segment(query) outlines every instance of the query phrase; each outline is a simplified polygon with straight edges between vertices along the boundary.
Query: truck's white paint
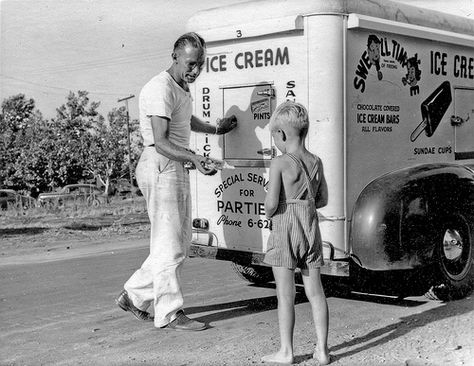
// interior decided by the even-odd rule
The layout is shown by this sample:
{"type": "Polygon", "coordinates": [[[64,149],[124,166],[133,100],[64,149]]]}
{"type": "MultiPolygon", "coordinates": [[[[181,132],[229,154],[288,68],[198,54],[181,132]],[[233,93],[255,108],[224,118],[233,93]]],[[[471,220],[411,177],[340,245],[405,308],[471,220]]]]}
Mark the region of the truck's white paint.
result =
{"type": "Polygon", "coordinates": [[[267,124],[271,113],[277,105],[287,99],[299,101],[308,107],[311,123],[307,142],[308,148],[322,158],[329,187],[329,204],[320,210],[320,222],[327,258],[331,247],[335,250],[334,258],[345,258],[352,252],[348,244],[348,228],[356,199],[365,186],[375,178],[399,168],[430,162],[474,163],[474,24],[472,20],[416,8],[388,1],[274,1],[264,0],[200,12],[189,21],[188,29],[199,33],[209,41],[206,66],[194,86],[195,112],[198,117],[211,122],[234,113],[239,121],[239,128],[224,136],[195,134],[193,142],[196,150],[227,161],[235,169],[225,169],[210,178],[193,172],[193,216],[209,220],[209,230],[195,234],[195,242],[218,247],[258,253],[264,253],[269,232],[263,209],[270,159],[271,139],[267,124]],[[447,106],[440,121],[432,121],[434,130],[428,135],[423,128],[414,133],[424,116],[420,106],[446,81],[441,97],[447,106]],[[368,57],[368,41],[373,34],[380,42],[380,70],[368,57]],[[419,79],[409,80],[407,62],[410,58],[422,72],[419,79]],[[465,122],[456,126],[451,123],[452,115],[465,122]]]}

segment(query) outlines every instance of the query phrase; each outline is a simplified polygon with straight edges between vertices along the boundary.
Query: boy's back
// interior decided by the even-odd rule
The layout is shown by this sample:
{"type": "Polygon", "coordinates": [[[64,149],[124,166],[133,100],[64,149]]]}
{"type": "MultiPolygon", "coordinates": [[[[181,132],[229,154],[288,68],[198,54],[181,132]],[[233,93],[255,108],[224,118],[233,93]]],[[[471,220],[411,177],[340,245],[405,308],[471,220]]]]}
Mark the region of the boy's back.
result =
{"type": "Polygon", "coordinates": [[[282,160],[282,180],[283,186],[280,192],[280,201],[285,201],[291,199],[305,199],[309,198],[308,190],[311,189],[315,198],[316,198],[321,182],[322,175],[320,169],[322,170],[320,159],[315,155],[307,151],[303,154],[285,154],[278,158],[282,160]],[[310,177],[310,185],[301,197],[297,197],[307,182],[306,175],[314,170],[316,170],[314,177],[310,177]]]}
{"type": "Polygon", "coordinates": [[[269,238],[267,251],[264,261],[269,264],[289,268],[318,268],[323,264],[322,251],[322,244],[316,208],[316,202],[320,203],[318,192],[324,178],[320,158],[308,152],[304,154],[296,154],[286,153],[279,158],[278,164],[281,170],[282,182],[280,192],[280,201],[277,209],[272,218],[273,228],[269,238]],[[304,160],[300,159],[297,155],[304,156],[304,160]]]}

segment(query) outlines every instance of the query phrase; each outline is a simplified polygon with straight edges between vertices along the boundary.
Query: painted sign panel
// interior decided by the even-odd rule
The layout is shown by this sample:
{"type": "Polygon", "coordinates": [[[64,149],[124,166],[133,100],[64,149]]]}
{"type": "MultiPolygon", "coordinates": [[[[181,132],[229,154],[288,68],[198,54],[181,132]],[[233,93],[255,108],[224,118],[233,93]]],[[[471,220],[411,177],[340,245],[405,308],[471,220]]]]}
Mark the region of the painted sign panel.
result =
{"type": "MultiPolygon", "coordinates": [[[[457,127],[452,124],[451,120],[455,113],[454,108],[455,88],[460,86],[473,88],[474,84],[474,55],[472,49],[426,40],[367,30],[350,30],[348,34],[347,91],[347,121],[348,207],[350,211],[353,203],[365,185],[375,178],[391,171],[416,164],[455,161],[455,132],[457,127]]],[[[474,138],[457,143],[466,150],[474,150],[474,138]]]]}

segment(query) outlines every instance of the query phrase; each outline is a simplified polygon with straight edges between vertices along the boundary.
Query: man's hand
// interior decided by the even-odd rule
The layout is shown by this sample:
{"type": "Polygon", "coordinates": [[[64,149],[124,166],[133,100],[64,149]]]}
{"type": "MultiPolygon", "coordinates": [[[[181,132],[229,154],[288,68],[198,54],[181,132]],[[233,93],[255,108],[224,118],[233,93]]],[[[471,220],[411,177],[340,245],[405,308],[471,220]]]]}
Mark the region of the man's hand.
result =
{"type": "Polygon", "coordinates": [[[230,117],[226,117],[221,119],[218,119],[216,123],[216,134],[219,134],[218,135],[227,133],[234,129],[237,125],[237,119],[235,115],[231,115],[230,117]]]}
{"type": "Polygon", "coordinates": [[[202,174],[207,175],[213,175],[217,173],[217,168],[213,167],[211,163],[212,159],[199,155],[195,155],[195,158],[193,162],[195,166],[202,174]]]}

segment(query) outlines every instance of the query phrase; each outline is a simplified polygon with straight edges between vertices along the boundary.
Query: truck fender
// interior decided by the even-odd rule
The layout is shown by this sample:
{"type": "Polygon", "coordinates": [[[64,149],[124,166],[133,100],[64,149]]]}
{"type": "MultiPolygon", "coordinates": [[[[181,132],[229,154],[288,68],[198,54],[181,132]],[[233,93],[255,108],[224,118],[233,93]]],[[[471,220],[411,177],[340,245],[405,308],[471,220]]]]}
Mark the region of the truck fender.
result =
{"type": "Polygon", "coordinates": [[[474,171],[465,165],[447,164],[424,164],[391,172],[375,179],[364,188],[358,197],[353,210],[349,238],[352,257],[357,265],[363,268],[376,271],[383,270],[414,269],[434,264],[441,259],[439,255],[443,248],[442,236],[451,230],[447,227],[445,233],[440,233],[438,229],[445,227],[446,222],[466,223],[465,228],[459,230],[464,232],[463,244],[465,248],[462,257],[464,269],[454,271],[474,273],[473,253],[474,249],[474,171]]]}

